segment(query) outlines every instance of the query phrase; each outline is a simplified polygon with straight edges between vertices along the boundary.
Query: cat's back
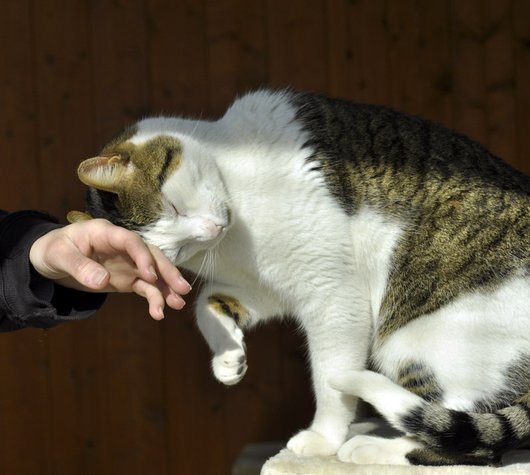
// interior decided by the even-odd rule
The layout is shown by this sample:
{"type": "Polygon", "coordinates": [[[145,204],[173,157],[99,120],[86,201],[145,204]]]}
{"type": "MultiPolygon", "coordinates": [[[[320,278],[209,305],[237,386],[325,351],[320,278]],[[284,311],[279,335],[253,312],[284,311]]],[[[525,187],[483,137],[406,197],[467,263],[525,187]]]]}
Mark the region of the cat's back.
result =
{"type": "Polygon", "coordinates": [[[530,193],[530,179],[492,154],[480,144],[465,136],[433,122],[378,105],[356,103],[309,93],[296,93],[291,96],[291,101],[297,108],[297,119],[310,136],[308,144],[315,148],[314,158],[321,162],[322,169],[327,173],[334,193],[342,198],[344,207],[350,212],[354,211],[360,200],[367,202],[378,201],[377,205],[390,211],[391,203],[384,203],[384,196],[391,196],[395,204],[402,202],[408,204],[420,194],[445,191],[450,188],[461,189],[485,190],[498,189],[527,197],[530,193]],[[348,180],[341,180],[338,188],[334,174],[348,174],[348,180]],[[383,199],[377,199],[378,193],[383,199]]]}

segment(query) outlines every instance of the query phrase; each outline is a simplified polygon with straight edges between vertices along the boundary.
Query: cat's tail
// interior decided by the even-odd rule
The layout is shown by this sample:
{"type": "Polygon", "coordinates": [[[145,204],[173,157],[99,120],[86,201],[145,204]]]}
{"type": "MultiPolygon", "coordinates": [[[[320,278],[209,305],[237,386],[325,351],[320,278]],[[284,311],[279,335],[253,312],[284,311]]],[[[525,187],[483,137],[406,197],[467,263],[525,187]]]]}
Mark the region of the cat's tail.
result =
{"type": "Polygon", "coordinates": [[[452,410],[435,403],[427,401],[396,384],[384,376],[370,371],[359,371],[333,377],[330,381],[331,386],[342,392],[359,397],[371,404],[393,427],[410,435],[414,435],[428,446],[438,451],[471,457],[495,459],[500,453],[520,445],[530,437],[530,408],[523,402],[489,413],[477,413],[452,410]]]}

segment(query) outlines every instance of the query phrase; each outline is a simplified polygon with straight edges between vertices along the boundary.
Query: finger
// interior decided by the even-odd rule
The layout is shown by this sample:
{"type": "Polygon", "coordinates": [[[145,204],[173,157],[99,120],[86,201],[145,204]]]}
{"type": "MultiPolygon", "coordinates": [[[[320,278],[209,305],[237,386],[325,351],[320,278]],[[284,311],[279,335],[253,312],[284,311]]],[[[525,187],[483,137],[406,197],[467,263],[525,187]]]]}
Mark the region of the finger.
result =
{"type": "Polygon", "coordinates": [[[110,235],[110,245],[116,250],[121,252],[125,251],[137,268],[141,279],[150,283],[155,283],[158,278],[156,270],[156,262],[145,242],[136,234],[123,228],[115,227],[110,235]]]}
{"type": "Polygon", "coordinates": [[[162,320],[164,317],[164,298],[160,290],[154,285],[148,282],[138,279],[132,286],[134,292],[143,297],[148,301],[149,309],[149,313],[154,320],[162,320]]]}
{"type": "Polygon", "coordinates": [[[53,252],[49,259],[50,265],[59,271],[69,275],[79,283],[93,290],[101,290],[108,284],[110,277],[109,272],[101,265],[81,253],[76,246],[66,241],[64,247],[62,247],[61,252],[53,252]]]}
{"type": "Polygon", "coordinates": [[[191,286],[182,275],[178,269],[172,264],[158,247],[147,244],[148,247],[156,263],[157,270],[160,278],[167,286],[177,294],[181,295],[185,295],[189,293],[192,287],[191,286]]]}
{"type": "Polygon", "coordinates": [[[161,280],[157,281],[157,286],[161,292],[168,306],[176,310],[180,310],[184,307],[186,303],[184,299],[161,280]]]}
{"type": "Polygon", "coordinates": [[[92,260],[83,256],[84,263],[82,263],[80,269],[78,276],[74,269],[70,273],[77,281],[94,290],[100,290],[105,288],[109,282],[110,278],[110,274],[104,267],[92,260]]]}
{"type": "Polygon", "coordinates": [[[186,303],[182,297],[175,293],[171,292],[166,298],[166,302],[168,306],[176,310],[181,310],[186,304],[186,303]]]}

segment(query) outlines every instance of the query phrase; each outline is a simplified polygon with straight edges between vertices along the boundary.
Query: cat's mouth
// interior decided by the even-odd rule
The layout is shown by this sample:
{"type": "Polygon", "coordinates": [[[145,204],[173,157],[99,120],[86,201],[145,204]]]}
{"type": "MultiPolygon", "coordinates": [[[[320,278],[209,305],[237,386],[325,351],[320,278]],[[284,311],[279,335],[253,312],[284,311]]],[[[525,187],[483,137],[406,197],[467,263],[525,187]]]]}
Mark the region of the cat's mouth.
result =
{"type": "Polygon", "coordinates": [[[212,241],[218,238],[226,229],[226,224],[217,222],[211,219],[197,218],[195,224],[195,228],[197,231],[196,240],[205,242],[212,241]]]}
{"type": "Polygon", "coordinates": [[[200,218],[193,223],[193,228],[194,232],[181,242],[173,255],[171,260],[177,265],[186,261],[192,257],[198,252],[214,248],[223,239],[227,232],[229,225],[208,219],[200,218]]]}
{"type": "Polygon", "coordinates": [[[193,257],[197,252],[206,251],[217,246],[227,233],[230,226],[230,220],[226,217],[205,214],[192,216],[182,214],[177,217],[162,217],[142,229],[140,234],[146,241],[160,248],[169,259],[176,265],[180,265],[193,257]]]}

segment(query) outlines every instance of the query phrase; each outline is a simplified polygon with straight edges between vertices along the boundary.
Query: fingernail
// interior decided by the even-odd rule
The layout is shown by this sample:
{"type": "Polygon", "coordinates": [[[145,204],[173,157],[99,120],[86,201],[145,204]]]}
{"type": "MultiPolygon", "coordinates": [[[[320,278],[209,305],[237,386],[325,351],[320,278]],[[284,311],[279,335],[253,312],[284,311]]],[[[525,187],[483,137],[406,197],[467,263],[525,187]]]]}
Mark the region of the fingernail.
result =
{"type": "Polygon", "coordinates": [[[94,285],[99,287],[107,277],[107,273],[105,270],[98,268],[93,272],[89,278],[90,283],[94,285]]]}
{"type": "Polygon", "coordinates": [[[172,294],[179,303],[180,304],[180,308],[182,308],[186,305],[186,301],[177,293],[171,289],[170,290],[172,294]]]}
{"type": "Polygon", "coordinates": [[[154,279],[158,280],[158,276],[153,266],[150,266],[148,270],[150,274],[151,274],[156,278],[154,279]]]}
{"type": "Polygon", "coordinates": [[[160,317],[160,319],[164,319],[165,317],[163,310],[163,308],[161,307],[159,307],[158,313],[160,317]]]}
{"type": "Polygon", "coordinates": [[[180,279],[181,283],[187,286],[188,287],[188,291],[191,291],[192,289],[192,287],[187,280],[182,277],[180,277],[180,279]]]}

